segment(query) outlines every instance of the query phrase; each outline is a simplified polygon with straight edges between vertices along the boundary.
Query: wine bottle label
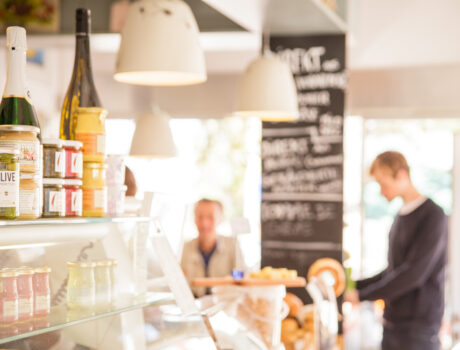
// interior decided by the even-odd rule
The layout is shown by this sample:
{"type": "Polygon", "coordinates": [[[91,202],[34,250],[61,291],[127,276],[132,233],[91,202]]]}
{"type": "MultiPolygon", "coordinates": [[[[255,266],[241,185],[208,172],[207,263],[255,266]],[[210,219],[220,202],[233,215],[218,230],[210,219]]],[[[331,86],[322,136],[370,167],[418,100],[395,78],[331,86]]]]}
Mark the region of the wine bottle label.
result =
{"type": "Polygon", "coordinates": [[[58,173],[65,174],[65,151],[57,151],[59,152],[55,152],[55,172],[58,173]]]}
{"type": "Polygon", "coordinates": [[[82,214],[82,191],[80,190],[76,191],[71,193],[71,210],[73,214],[74,212],[76,216],[81,216],[82,214]]]}
{"type": "Polygon", "coordinates": [[[8,208],[17,207],[19,203],[19,171],[0,171],[0,207],[4,208],[8,208]]]}
{"type": "Polygon", "coordinates": [[[26,172],[34,172],[40,169],[40,150],[41,146],[39,141],[29,141],[7,140],[0,140],[0,147],[6,146],[7,147],[14,147],[20,150],[19,158],[19,162],[21,167],[21,171],[26,172]]]}

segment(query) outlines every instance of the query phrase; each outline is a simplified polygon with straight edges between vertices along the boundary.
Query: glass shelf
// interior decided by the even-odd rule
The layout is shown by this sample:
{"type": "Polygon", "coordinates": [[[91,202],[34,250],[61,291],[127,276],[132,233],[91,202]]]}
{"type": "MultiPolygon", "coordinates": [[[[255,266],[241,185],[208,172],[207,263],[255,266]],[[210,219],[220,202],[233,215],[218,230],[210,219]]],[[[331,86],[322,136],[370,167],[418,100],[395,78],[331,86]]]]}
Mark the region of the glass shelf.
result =
{"type": "Polygon", "coordinates": [[[147,217],[131,216],[124,216],[126,217],[121,217],[85,218],[81,217],[77,218],[42,218],[34,220],[0,220],[0,227],[11,226],[23,226],[46,225],[58,225],[81,224],[86,224],[109,223],[132,223],[147,222],[151,219],[147,217]]]}
{"type": "Polygon", "coordinates": [[[116,315],[121,313],[138,309],[148,306],[159,306],[173,303],[174,299],[171,293],[148,293],[144,296],[132,297],[128,297],[118,300],[117,304],[110,309],[97,312],[94,310],[70,310],[64,305],[52,308],[51,313],[47,318],[33,320],[28,323],[17,323],[13,325],[0,327],[0,344],[3,344],[41,334],[58,330],[75,325],[116,315]]]}

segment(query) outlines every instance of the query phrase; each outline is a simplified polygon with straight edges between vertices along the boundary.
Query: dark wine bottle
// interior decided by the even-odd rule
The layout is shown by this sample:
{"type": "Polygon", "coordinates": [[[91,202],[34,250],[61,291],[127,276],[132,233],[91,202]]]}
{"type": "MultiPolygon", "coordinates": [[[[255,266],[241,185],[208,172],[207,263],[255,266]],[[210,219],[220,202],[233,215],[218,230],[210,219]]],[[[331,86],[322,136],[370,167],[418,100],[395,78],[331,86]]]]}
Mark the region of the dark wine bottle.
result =
{"type": "Polygon", "coordinates": [[[2,99],[0,106],[0,124],[5,125],[26,125],[39,127],[39,123],[35,110],[31,101],[30,92],[27,87],[26,78],[26,52],[27,48],[26,39],[26,30],[21,27],[14,26],[7,28],[7,77],[2,99]]]}
{"type": "Polygon", "coordinates": [[[70,83],[62,106],[60,128],[60,139],[75,140],[75,135],[76,121],[74,117],[74,111],[79,107],[102,107],[95,87],[92,73],[90,57],[90,51],[89,36],[91,24],[91,13],[89,9],[80,9],[76,9],[76,45],[74,67],[70,83]]]}

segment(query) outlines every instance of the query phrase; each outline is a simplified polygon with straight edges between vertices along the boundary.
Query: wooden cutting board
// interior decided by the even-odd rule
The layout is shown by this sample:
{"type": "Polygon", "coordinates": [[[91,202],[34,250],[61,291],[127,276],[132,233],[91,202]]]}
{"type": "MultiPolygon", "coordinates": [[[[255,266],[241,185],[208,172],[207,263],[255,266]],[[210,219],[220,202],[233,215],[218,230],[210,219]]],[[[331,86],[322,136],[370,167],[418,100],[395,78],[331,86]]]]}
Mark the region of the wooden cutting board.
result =
{"type": "Polygon", "coordinates": [[[229,276],[230,277],[212,278],[197,278],[192,281],[192,286],[203,287],[209,287],[227,285],[252,286],[263,286],[284,285],[287,287],[304,287],[306,284],[306,280],[302,277],[298,277],[295,279],[271,279],[249,278],[244,278],[240,280],[235,280],[229,276]]]}

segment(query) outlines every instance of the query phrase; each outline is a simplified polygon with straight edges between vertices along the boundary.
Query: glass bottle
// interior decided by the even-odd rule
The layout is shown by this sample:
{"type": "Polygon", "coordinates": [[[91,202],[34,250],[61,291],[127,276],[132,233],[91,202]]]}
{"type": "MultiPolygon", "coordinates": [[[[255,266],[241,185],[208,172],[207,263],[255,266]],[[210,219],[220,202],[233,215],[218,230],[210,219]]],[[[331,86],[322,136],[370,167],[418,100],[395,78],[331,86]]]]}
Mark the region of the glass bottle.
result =
{"type": "Polygon", "coordinates": [[[60,128],[60,139],[75,140],[75,135],[76,121],[72,116],[77,107],[100,107],[101,105],[95,86],[93,79],[90,57],[90,51],[89,36],[91,24],[91,13],[89,9],[80,8],[76,10],[76,43],[74,67],[70,83],[62,106],[60,128]]]}
{"type": "Polygon", "coordinates": [[[31,99],[30,92],[27,86],[26,79],[26,52],[27,48],[26,39],[26,30],[21,27],[13,26],[7,28],[7,77],[2,99],[0,106],[0,124],[7,125],[26,125],[39,127],[39,123],[31,99]]]}

